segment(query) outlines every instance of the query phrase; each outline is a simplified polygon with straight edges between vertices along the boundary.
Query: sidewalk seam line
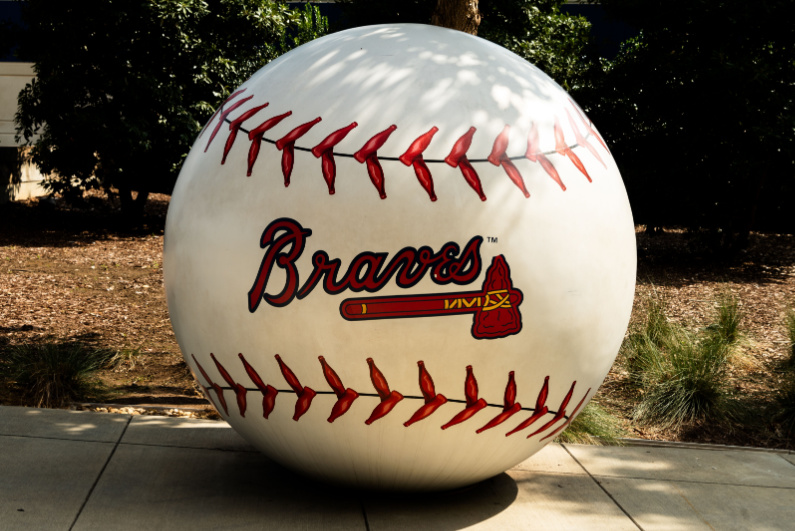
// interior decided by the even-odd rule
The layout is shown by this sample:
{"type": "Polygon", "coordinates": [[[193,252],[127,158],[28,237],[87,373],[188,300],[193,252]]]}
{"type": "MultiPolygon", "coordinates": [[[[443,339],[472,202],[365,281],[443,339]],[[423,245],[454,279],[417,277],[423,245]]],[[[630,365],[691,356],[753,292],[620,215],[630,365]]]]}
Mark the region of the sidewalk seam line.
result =
{"type": "Polygon", "coordinates": [[[730,483],[711,481],[704,481],[675,478],[657,478],[647,477],[625,476],[616,476],[604,474],[597,474],[592,477],[611,479],[625,479],[647,481],[672,482],[679,483],[699,484],[708,485],[720,485],[740,487],[763,488],[790,490],[795,490],[795,486],[766,485],[754,484],[744,484],[730,483]]]}
{"type": "Polygon", "coordinates": [[[159,447],[166,448],[188,449],[195,450],[206,450],[228,452],[236,452],[258,454],[265,455],[257,449],[245,449],[223,448],[200,447],[194,446],[183,446],[167,444],[144,443],[136,442],[123,442],[119,445],[130,446],[159,447]]]}
{"type": "Polygon", "coordinates": [[[360,499],[359,501],[365,526],[365,531],[371,531],[371,530],[365,507],[364,501],[360,499]]]}
{"type": "Polygon", "coordinates": [[[29,435],[5,434],[0,434],[0,437],[34,438],[36,439],[51,440],[63,441],[80,442],[99,443],[108,444],[114,444],[114,441],[104,440],[81,439],[62,437],[41,436],[29,435]]]}
{"type": "Polygon", "coordinates": [[[591,473],[569,450],[565,444],[560,444],[563,448],[570,456],[587,474],[591,479],[613,502],[639,530],[644,531],[642,527],[638,523],[624,508],[604,486],[591,473]]]}
{"type": "Polygon", "coordinates": [[[89,490],[74,519],[67,531],[72,531],[83,511],[87,503],[94,491],[99,481],[103,475],[108,465],[115,454],[116,449],[120,446],[121,441],[125,434],[132,420],[133,416],[130,416],[127,421],[115,444],[89,490]]]}

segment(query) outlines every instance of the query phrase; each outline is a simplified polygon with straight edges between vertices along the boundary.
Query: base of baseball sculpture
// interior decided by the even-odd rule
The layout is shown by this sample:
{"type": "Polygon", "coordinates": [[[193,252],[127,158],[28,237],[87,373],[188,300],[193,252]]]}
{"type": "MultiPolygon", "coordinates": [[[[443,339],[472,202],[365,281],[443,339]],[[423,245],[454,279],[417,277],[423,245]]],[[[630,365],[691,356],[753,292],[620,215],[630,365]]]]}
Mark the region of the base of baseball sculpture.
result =
{"type": "Polygon", "coordinates": [[[229,97],[209,121],[184,164],[168,213],[164,258],[166,289],[174,331],[190,368],[218,411],[241,435],[281,464],[323,480],[370,488],[424,490],[457,488],[499,474],[535,453],[567,427],[594,394],[614,360],[626,329],[634,295],[635,263],[634,225],[621,178],[605,142],[579,107],[545,74],[510,52],[481,39],[435,26],[400,25],[357,28],[315,40],[269,63],[229,97]]]}

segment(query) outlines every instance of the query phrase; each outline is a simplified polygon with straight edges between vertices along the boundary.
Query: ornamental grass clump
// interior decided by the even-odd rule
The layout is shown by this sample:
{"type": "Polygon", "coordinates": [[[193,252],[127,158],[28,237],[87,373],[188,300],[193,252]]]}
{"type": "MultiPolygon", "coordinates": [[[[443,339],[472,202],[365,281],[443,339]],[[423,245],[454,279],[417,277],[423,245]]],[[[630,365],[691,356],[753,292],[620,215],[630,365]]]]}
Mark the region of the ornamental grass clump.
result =
{"type": "Polygon", "coordinates": [[[728,346],[734,345],[742,336],[740,329],[740,322],[742,318],[742,314],[738,298],[728,291],[719,295],[717,300],[716,315],[715,314],[716,322],[707,328],[707,332],[728,346]]]}
{"type": "Polygon", "coordinates": [[[111,363],[115,356],[112,350],[94,348],[78,342],[45,342],[34,344],[6,345],[0,349],[0,360],[3,366],[3,378],[20,389],[30,405],[37,407],[63,407],[75,400],[96,394],[101,389],[95,377],[96,372],[111,363]]]}
{"type": "Polygon", "coordinates": [[[688,330],[683,326],[666,320],[664,301],[658,298],[648,301],[647,320],[625,340],[624,351],[625,366],[630,374],[630,383],[638,389],[639,399],[633,411],[633,419],[666,428],[678,429],[684,425],[707,419],[722,420],[732,416],[734,407],[728,382],[728,369],[730,358],[730,349],[723,333],[711,331],[716,325],[699,335],[688,330]]]}
{"type": "Polygon", "coordinates": [[[620,438],[626,435],[620,424],[619,420],[597,403],[591,401],[567,428],[557,438],[557,442],[579,444],[608,445],[622,445],[620,438]]]}

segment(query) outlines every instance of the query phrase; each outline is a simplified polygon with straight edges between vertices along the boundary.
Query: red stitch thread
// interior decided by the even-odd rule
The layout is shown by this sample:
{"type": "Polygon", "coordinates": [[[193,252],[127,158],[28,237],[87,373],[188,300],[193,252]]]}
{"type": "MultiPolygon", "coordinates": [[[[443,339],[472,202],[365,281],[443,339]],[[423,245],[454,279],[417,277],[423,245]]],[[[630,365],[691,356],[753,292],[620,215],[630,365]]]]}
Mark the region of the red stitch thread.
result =
{"type": "Polygon", "coordinates": [[[487,402],[483,399],[478,397],[478,385],[473,373],[472,365],[466,367],[465,391],[466,403],[466,408],[453,417],[450,421],[441,427],[443,430],[467,420],[473,416],[479,411],[487,406],[487,402]]]}
{"type": "MultiPolygon", "coordinates": [[[[224,397],[222,388],[211,380],[201,365],[197,360],[193,354],[191,354],[192,357],[202,375],[215,392],[224,411],[228,416],[228,408],[224,397]]],[[[207,388],[204,388],[206,394],[209,399],[210,395],[208,391],[207,393],[207,388]]],[[[217,408],[217,404],[213,404],[217,408]]]]}
{"type": "Polygon", "coordinates": [[[568,99],[570,103],[575,110],[581,121],[585,127],[601,144],[609,153],[610,151],[603,139],[598,132],[594,129],[593,124],[587,117],[579,106],[571,99],[568,99]]]}
{"type": "Polygon", "coordinates": [[[484,431],[492,428],[502,423],[522,409],[521,403],[515,402],[516,394],[516,385],[514,375],[514,371],[509,371],[509,379],[505,390],[503,411],[482,427],[475,432],[479,434],[484,431]]]}
{"type": "Polygon", "coordinates": [[[226,104],[243,92],[245,92],[246,88],[239,89],[241,90],[236,91],[230,95],[212,115],[200,132],[197,138],[201,138],[207,128],[213,121],[226,104]]]}
{"type": "Polygon", "coordinates": [[[553,425],[566,415],[565,407],[566,408],[572,396],[576,384],[576,380],[572,384],[570,389],[564,398],[555,415],[552,420],[549,421],[540,428],[534,432],[527,436],[528,439],[544,431],[553,425]]]}
{"type": "Polygon", "coordinates": [[[566,144],[562,130],[557,121],[554,126],[554,130],[556,145],[556,152],[561,155],[567,156],[576,167],[580,171],[585,175],[589,182],[593,182],[581,161],[568,145],[566,144]]]}
{"type": "Polygon", "coordinates": [[[265,132],[273,127],[292,114],[292,110],[283,114],[275,116],[267,120],[249,132],[248,136],[251,143],[248,154],[247,163],[248,161],[247,177],[251,176],[254,164],[255,163],[259,153],[262,140],[265,132]]]}
{"type": "Polygon", "coordinates": [[[375,407],[370,416],[364,423],[369,425],[389,413],[395,406],[399,402],[404,398],[402,394],[396,391],[390,391],[388,384],[383,374],[376,366],[372,358],[367,358],[367,362],[370,368],[370,374],[371,380],[381,400],[381,402],[375,407]]]}
{"type": "Polygon", "coordinates": [[[297,396],[293,420],[298,421],[303,414],[309,409],[312,399],[317,395],[315,391],[308,387],[303,387],[295,375],[283,361],[277,353],[275,357],[278,363],[283,376],[297,396]]]}
{"type": "Polygon", "coordinates": [[[311,150],[312,154],[317,158],[321,158],[321,166],[323,175],[328,187],[330,196],[335,193],[335,188],[336,166],[333,151],[333,147],[344,139],[350,131],[358,125],[356,121],[334,132],[329,135],[320,143],[311,150]]]}
{"type": "Polygon", "coordinates": [[[247,409],[246,396],[247,392],[246,388],[233,380],[231,376],[222,365],[215,357],[213,353],[210,353],[211,358],[215,364],[222,377],[232,389],[235,392],[237,403],[241,417],[245,417],[246,407],[247,409]]]}
{"type": "Polygon", "coordinates": [[[535,123],[534,123],[531,128],[528,138],[528,145],[525,157],[532,162],[538,162],[544,169],[551,178],[557,182],[564,192],[566,188],[557,171],[547,157],[540,151],[538,137],[538,132],[535,123]]]}
{"type": "Polygon", "coordinates": [[[224,110],[220,111],[220,118],[209,139],[204,151],[206,152],[223,124],[224,124],[226,119],[229,114],[248,101],[252,99],[255,95],[251,95],[238,101],[231,105],[229,109],[224,110]]]}
{"type": "Polygon", "coordinates": [[[606,165],[597,151],[578,130],[573,117],[570,112],[566,109],[567,116],[570,124],[573,130],[575,135],[575,139],[576,143],[587,148],[596,159],[606,168],[606,165]]]}
{"type": "Polygon", "coordinates": [[[506,434],[506,436],[512,435],[512,434],[525,429],[530,426],[542,417],[548,413],[548,407],[544,404],[548,395],[548,388],[549,376],[546,376],[541,390],[537,398],[534,413],[527,419],[521,423],[515,428],[506,434]]]}
{"type": "Polygon", "coordinates": [[[377,150],[386,142],[388,138],[397,127],[393,124],[385,130],[375,135],[369,140],[365,144],[360,150],[353,155],[354,159],[361,163],[366,162],[369,177],[379,193],[381,200],[386,198],[383,170],[377,157],[377,150]]]}
{"type": "Polygon", "coordinates": [[[470,186],[478,195],[482,201],[486,200],[479,177],[466,156],[466,153],[470,147],[476,128],[471,126],[470,129],[456,141],[449,155],[445,158],[445,162],[452,167],[459,167],[466,181],[470,186]]]}
{"type": "MultiPolygon", "coordinates": [[[[390,390],[387,381],[372,359],[367,357],[372,382],[381,400],[366,421],[368,425],[389,413],[403,397],[401,393],[390,390]]],[[[448,400],[442,395],[436,393],[433,381],[422,361],[418,361],[419,371],[419,384],[425,402],[404,425],[408,426],[429,416],[448,400]]],[[[338,398],[327,421],[332,422],[349,410],[352,403],[359,395],[356,391],[345,387],[336,372],[328,365],[323,356],[319,357],[324,376],[338,398]]],[[[482,398],[478,398],[478,387],[471,365],[466,367],[465,394],[467,407],[440,428],[445,429],[469,419],[488,404],[482,398]]],[[[309,408],[316,392],[308,387],[303,387],[295,375],[277,353],[275,357],[285,379],[298,397],[295,408],[294,420],[298,420],[309,408]]],[[[521,409],[521,405],[516,401],[517,391],[513,370],[511,370],[505,391],[503,412],[475,432],[479,433],[502,423],[521,409]]],[[[273,409],[278,391],[271,386],[265,384],[259,375],[240,352],[239,356],[248,375],[263,394],[263,415],[266,420],[273,409]]],[[[528,427],[548,412],[545,402],[547,397],[549,376],[547,376],[537,398],[535,411],[531,417],[505,435],[510,435],[528,427]]],[[[245,415],[247,389],[233,379],[212,353],[210,355],[221,375],[236,394],[241,415],[245,415]]],[[[566,418],[566,410],[576,385],[574,381],[553,418],[527,437],[528,439],[547,430],[560,420],[566,418]]],[[[222,388],[212,380],[192,353],[193,359],[202,375],[215,392],[224,411],[228,416],[228,411],[222,388]]],[[[572,412],[561,425],[541,439],[542,441],[555,436],[569,425],[576,416],[590,392],[590,387],[572,412]]],[[[217,407],[206,387],[202,386],[208,398],[217,407]]]]}
{"type": "Polygon", "coordinates": [[[517,168],[506,154],[509,140],[510,125],[505,125],[504,129],[495,140],[491,153],[488,158],[489,162],[496,166],[502,165],[508,176],[528,199],[530,195],[526,188],[523,178],[517,168]]]}
{"type": "Polygon", "coordinates": [[[319,356],[320,361],[325,378],[335,393],[338,399],[334,405],[327,422],[331,423],[349,410],[354,400],[360,396],[357,392],[349,388],[345,388],[341,380],[335,371],[328,365],[323,356],[319,356]]]}
{"type": "Polygon", "coordinates": [[[226,159],[235,141],[237,135],[243,123],[262,109],[268,106],[269,102],[265,104],[255,107],[246,111],[236,118],[230,121],[229,128],[230,132],[227,138],[223,152],[221,164],[225,164],[226,159]]]}
{"type": "Polygon", "coordinates": [[[586,393],[569,416],[569,417],[562,425],[546,436],[540,440],[542,441],[548,438],[553,437],[568,426],[574,419],[576,417],[577,413],[587,397],[591,390],[590,387],[586,392],[586,393]]]}
{"type": "Polygon", "coordinates": [[[242,353],[239,353],[239,356],[249,377],[257,387],[263,393],[263,417],[267,420],[275,405],[275,400],[278,393],[278,390],[271,386],[265,384],[257,372],[246,360],[242,353]]]}
{"type": "Polygon", "coordinates": [[[405,153],[399,157],[400,162],[407,166],[413,166],[417,178],[421,185],[426,191],[432,201],[436,201],[437,197],[435,194],[432,177],[422,154],[429,145],[438,128],[434,125],[430,130],[414,140],[405,153]]]}
{"type": "Polygon", "coordinates": [[[275,143],[276,148],[282,152],[281,165],[285,186],[289,186],[291,174],[294,162],[294,148],[296,140],[307,133],[312,127],[321,121],[321,116],[309,122],[303,124],[295,128],[275,143]]]}
{"type": "Polygon", "coordinates": [[[441,394],[436,394],[434,384],[432,378],[426,369],[423,361],[418,361],[419,371],[419,382],[420,388],[425,400],[425,404],[416,411],[409,420],[403,424],[407,427],[412,424],[426,418],[438,409],[442,405],[447,402],[446,397],[441,394]]]}

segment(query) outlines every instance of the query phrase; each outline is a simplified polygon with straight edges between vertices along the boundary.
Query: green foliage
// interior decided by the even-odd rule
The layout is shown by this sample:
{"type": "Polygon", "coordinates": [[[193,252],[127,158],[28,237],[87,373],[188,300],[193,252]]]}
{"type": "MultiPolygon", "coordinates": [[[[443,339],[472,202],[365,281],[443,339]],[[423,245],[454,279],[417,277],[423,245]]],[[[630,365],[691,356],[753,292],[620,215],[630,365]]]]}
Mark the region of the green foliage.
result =
{"type": "Polygon", "coordinates": [[[617,418],[613,416],[597,403],[591,401],[567,428],[557,438],[557,442],[579,444],[608,445],[622,445],[620,438],[626,435],[617,418]]]}
{"type": "MultiPolygon", "coordinates": [[[[581,85],[592,64],[585,58],[589,40],[590,23],[583,18],[562,13],[559,9],[564,0],[487,0],[478,4],[482,15],[478,36],[499,44],[516,53],[542,69],[565,88],[570,89],[581,85]]],[[[346,26],[357,26],[387,23],[429,23],[438,0],[384,0],[377,2],[370,0],[338,0],[348,18],[346,26]]]]}
{"type": "Polygon", "coordinates": [[[66,194],[77,189],[117,187],[124,197],[131,197],[130,190],[171,192],[179,167],[201,127],[218,103],[259,68],[288,49],[325,31],[325,20],[307,20],[308,11],[296,12],[271,0],[150,0],[87,2],[64,2],[60,0],[30,0],[22,13],[29,30],[23,33],[19,51],[20,58],[35,62],[36,79],[20,93],[17,117],[18,134],[32,147],[31,158],[49,177],[46,183],[51,190],[66,194]]]}
{"type": "Polygon", "coordinates": [[[641,35],[626,42],[617,58],[604,63],[604,74],[594,79],[591,87],[578,96],[609,141],[624,177],[636,222],[654,227],[676,225],[745,235],[751,229],[789,231],[795,229],[791,206],[795,193],[795,95],[795,25],[791,24],[791,1],[777,0],[709,2],[705,0],[603,0],[602,5],[641,30],[641,35]]]}
{"type": "Polygon", "coordinates": [[[21,389],[31,405],[38,407],[62,407],[75,400],[83,398],[97,392],[99,386],[93,379],[94,373],[111,363],[115,355],[113,351],[91,347],[78,342],[44,342],[36,344],[4,345],[0,348],[0,379],[12,382],[21,389]]]}
{"type": "Polygon", "coordinates": [[[676,429],[702,419],[721,420],[734,416],[735,404],[731,399],[731,391],[727,383],[730,352],[725,338],[718,333],[707,333],[699,337],[680,325],[668,321],[665,317],[665,304],[659,299],[651,299],[648,303],[648,318],[629,335],[622,349],[625,365],[630,375],[630,381],[642,393],[633,413],[634,419],[676,429]]]}
{"type": "Polygon", "coordinates": [[[728,347],[734,344],[741,338],[740,325],[742,314],[739,307],[739,299],[730,292],[725,292],[720,294],[717,300],[716,313],[716,322],[707,328],[707,332],[713,335],[714,340],[724,343],[728,347]]]}
{"type": "Polygon", "coordinates": [[[583,17],[570,15],[560,11],[559,7],[564,0],[499,0],[482,3],[483,20],[479,31],[479,35],[512,51],[541,69],[567,90],[573,90],[582,86],[593,64],[588,56],[591,24],[583,17]]]}

